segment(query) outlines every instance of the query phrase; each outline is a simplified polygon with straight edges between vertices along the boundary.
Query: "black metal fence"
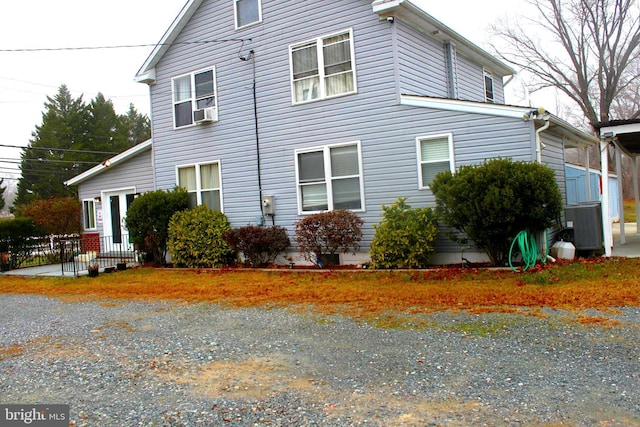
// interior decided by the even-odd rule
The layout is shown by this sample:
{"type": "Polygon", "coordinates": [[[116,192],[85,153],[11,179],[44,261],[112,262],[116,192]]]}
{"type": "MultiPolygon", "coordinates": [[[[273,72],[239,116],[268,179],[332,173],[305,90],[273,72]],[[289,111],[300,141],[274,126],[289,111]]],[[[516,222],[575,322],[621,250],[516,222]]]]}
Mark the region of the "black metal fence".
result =
{"type": "Polygon", "coordinates": [[[79,237],[67,238],[62,241],[60,255],[60,259],[62,266],[62,273],[76,275],[94,270],[100,270],[120,268],[137,262],[137,254],[132,243],[128,243],[128,235],[122,235],[121,242],[114,242],[112,236],[98,236],[94,235],[89,237],[79,237]]]}
{"type": "Polygon", "coordinates": [[[2,271],[24,267],[30,267],[54,264],[60,261],[60,246],[61,238],[58,236],[39,236],[41,237],[18,238],[0,242],[0,264],[2,271]]]}

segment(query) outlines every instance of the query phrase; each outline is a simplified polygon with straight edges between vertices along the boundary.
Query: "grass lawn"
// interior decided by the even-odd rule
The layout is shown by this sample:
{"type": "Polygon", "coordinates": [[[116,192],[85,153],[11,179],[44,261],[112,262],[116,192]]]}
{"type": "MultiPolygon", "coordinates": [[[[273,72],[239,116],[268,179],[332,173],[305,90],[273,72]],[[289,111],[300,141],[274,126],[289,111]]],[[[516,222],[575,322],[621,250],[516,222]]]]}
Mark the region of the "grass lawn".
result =
{"type": "Polygon", "coordinates": [[[624,208],[624,216],[625,222],[636,222],[636,218],[635,201],[632,199],[625,199],[623,204],[624,208]]]}
{"type": "MultiPolygon", "coordinates": [[[[362,320],[387,319],[392,323],[405,317],[445,310],[467,310],[471,312],[520,312],[541,316],[543,307],[582,311],[589,309],[607,310],[627,306],[640,306],[640,259],[610,259],[582,259],[537,268],[523,273],[515,273],[510,270],[447,269],[412,271],[328,271],[300,272],[293,270],[270,271],[250,270],[188,270],[141,268],[101,275],[96,278],[28,278],[12,276],[0,277],[0,293],[16,293],[35,294],[74,300],[168,300],[217,303],[235,307],[285,307],[324,314],[345,314],[362,320]]],[[[599,318],[577,317],[583,323],[599,322],[599,318]]]]}

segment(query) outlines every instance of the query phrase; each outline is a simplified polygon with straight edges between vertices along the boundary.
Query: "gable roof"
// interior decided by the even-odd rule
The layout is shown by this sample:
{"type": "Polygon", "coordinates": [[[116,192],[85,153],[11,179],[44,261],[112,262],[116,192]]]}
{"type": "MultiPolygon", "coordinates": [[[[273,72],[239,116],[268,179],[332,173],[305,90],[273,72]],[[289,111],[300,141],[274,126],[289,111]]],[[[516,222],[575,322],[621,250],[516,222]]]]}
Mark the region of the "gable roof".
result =
{"type": "Polygon", "coordinates": [[[99,174],[116,165],[124,162],[132,158],[145,151],[151,150],[152,146],[152,139],[149,139],[132,147],[117,155],[108,159],[86,171],[64,182],[67,186],[79,184],[99,174]]]}
{"type": "Polygon", "coordinates": [[[170,47],[187,23],[204,0],[189,0],[184,6],[148,57],[135,76],[135,81],[142,83],[151,84],[155,83],[156,76],[155,73],[155,66],[170,47]]]}
{"type": "MultiPolygon", "coordinates": [[[[388,17],[397,16],[416,27],[424,30],[423,32],[442,41],[450,41],[456,45],[456,49],[471,59],[476,60],[501,76],[515,75],[515,70],[459,34],[429,14],[409,0],[374,0],[372,4],[373,12],[382,17],[388,17]]],[[[155,67],[167,51],[204,0],[189,0],[184,6],[136,74],[135,81],[147,84],[154,84],[156,79],[155,67]]]]}
{"type": "Polygon", "coordinates": [[[461,53],[465,56],[476,61],[501,76],[507,76],[515,74],[515,70],[435,18],[429,14],[410,0],[376,0],[372,2],[373,11],[383,18],[390,17],[397,17],[402,20],[421,30],[424,34],[442,42],[450,42],[455,45],[457,51],[461,53]]]}

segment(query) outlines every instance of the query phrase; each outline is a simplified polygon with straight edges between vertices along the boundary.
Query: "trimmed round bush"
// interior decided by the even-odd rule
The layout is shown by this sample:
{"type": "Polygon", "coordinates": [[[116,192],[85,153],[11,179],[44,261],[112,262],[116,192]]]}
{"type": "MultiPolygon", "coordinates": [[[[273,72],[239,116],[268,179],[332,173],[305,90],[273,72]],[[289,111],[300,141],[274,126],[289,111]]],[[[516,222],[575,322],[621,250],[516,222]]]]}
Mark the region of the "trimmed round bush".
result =
{"type": "Polygon", "coordinates": [[[225,235],[231,229],[229,221],[223,213],[209,209],[206,205],[201,205],[191,209],[175,213],[169,223],[169,230],[168,247],[175,265],[179,267],[200,268],[216,268],[228,265],[233,261],[233,251],[225,239],[225,235]]]}
{"type": "Polygon", "coordinates": [[[434,249],[434,243],[438,232],[436,215],[431,208],[412,208],[405,202],[407,198],[401,198],[391,206],[382,206],[383,212],[383,221],[374,225],[375,232],[370,252],[373,268],[391,269],[400,268],[423,268],[429,265],[434,249]]]}

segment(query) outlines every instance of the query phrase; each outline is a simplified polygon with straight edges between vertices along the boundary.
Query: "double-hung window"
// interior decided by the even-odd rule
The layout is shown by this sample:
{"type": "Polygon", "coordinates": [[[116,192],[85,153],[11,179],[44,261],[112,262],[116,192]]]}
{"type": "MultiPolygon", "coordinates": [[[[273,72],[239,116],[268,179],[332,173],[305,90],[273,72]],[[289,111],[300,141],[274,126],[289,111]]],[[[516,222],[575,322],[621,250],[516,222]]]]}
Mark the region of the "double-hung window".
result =
{"type": "Polygon", "coordinates": [[[256,23],[262,22],[261,0],[233,0],[234,4],[234,9],[236,28],[237,29],[256,23]]]}
{"type": "Polygon", "coordinates": [[[207,205],[210,209],[222,212],[222,200],[221,181],[220,166],[218,162],[181,166],[177,167],[177,185],[187,190],[189,197],[189,207],[191,208],[202,204],[207,205]]]}
{"type": "Polygon", "coordinates": [[[174,127],[179,128],[192,125],[194,124],[194,111],[199,110],[208,110],[207,114],[202,113],[202,117],[207,117],[213,120],[217,118],[217,102],[215,76],[215,67],[207,69],[173,78],[172,81],[172,87],[174,118],[174,127]]]}
{"type": "Polygon", "coordinates": [[[455,172],[452,134],[437,135],[421,137],[416,138],[418,158],[419,184],[421,189],[428,188],[437,174],[444,171],[448,171],[455,172]]]}
{"type": "Polygon", "coordinates": [[[96,229],[96,220],[95,199],[87,199],[83,201],[83,226],[84,230],[91,230],[96,229]]]}
{"type": "Polygon", "coordinates": [[[483,69],[484,84],[485,96],[485,101],[492,103],[495,101],[494,94],[494,84],[493,75],[490,70],[483,69]]]}
{"type": "Polygon", "coordinates": [[[360,210],[364,208],[363,186],[360,143],[354,143],[326,146],[296,151],[296,169],[298,193],[298,208],[300,213],[309,213],[340,209],[360,210]]]}
{"type": "Polygon", "coordinates": [[[339,33],[333,34],[290,46],[292,96],[294,104],[348,94],[356,93],[356,81],[355,74],[353,40],[352,29],[339,33]]]}

